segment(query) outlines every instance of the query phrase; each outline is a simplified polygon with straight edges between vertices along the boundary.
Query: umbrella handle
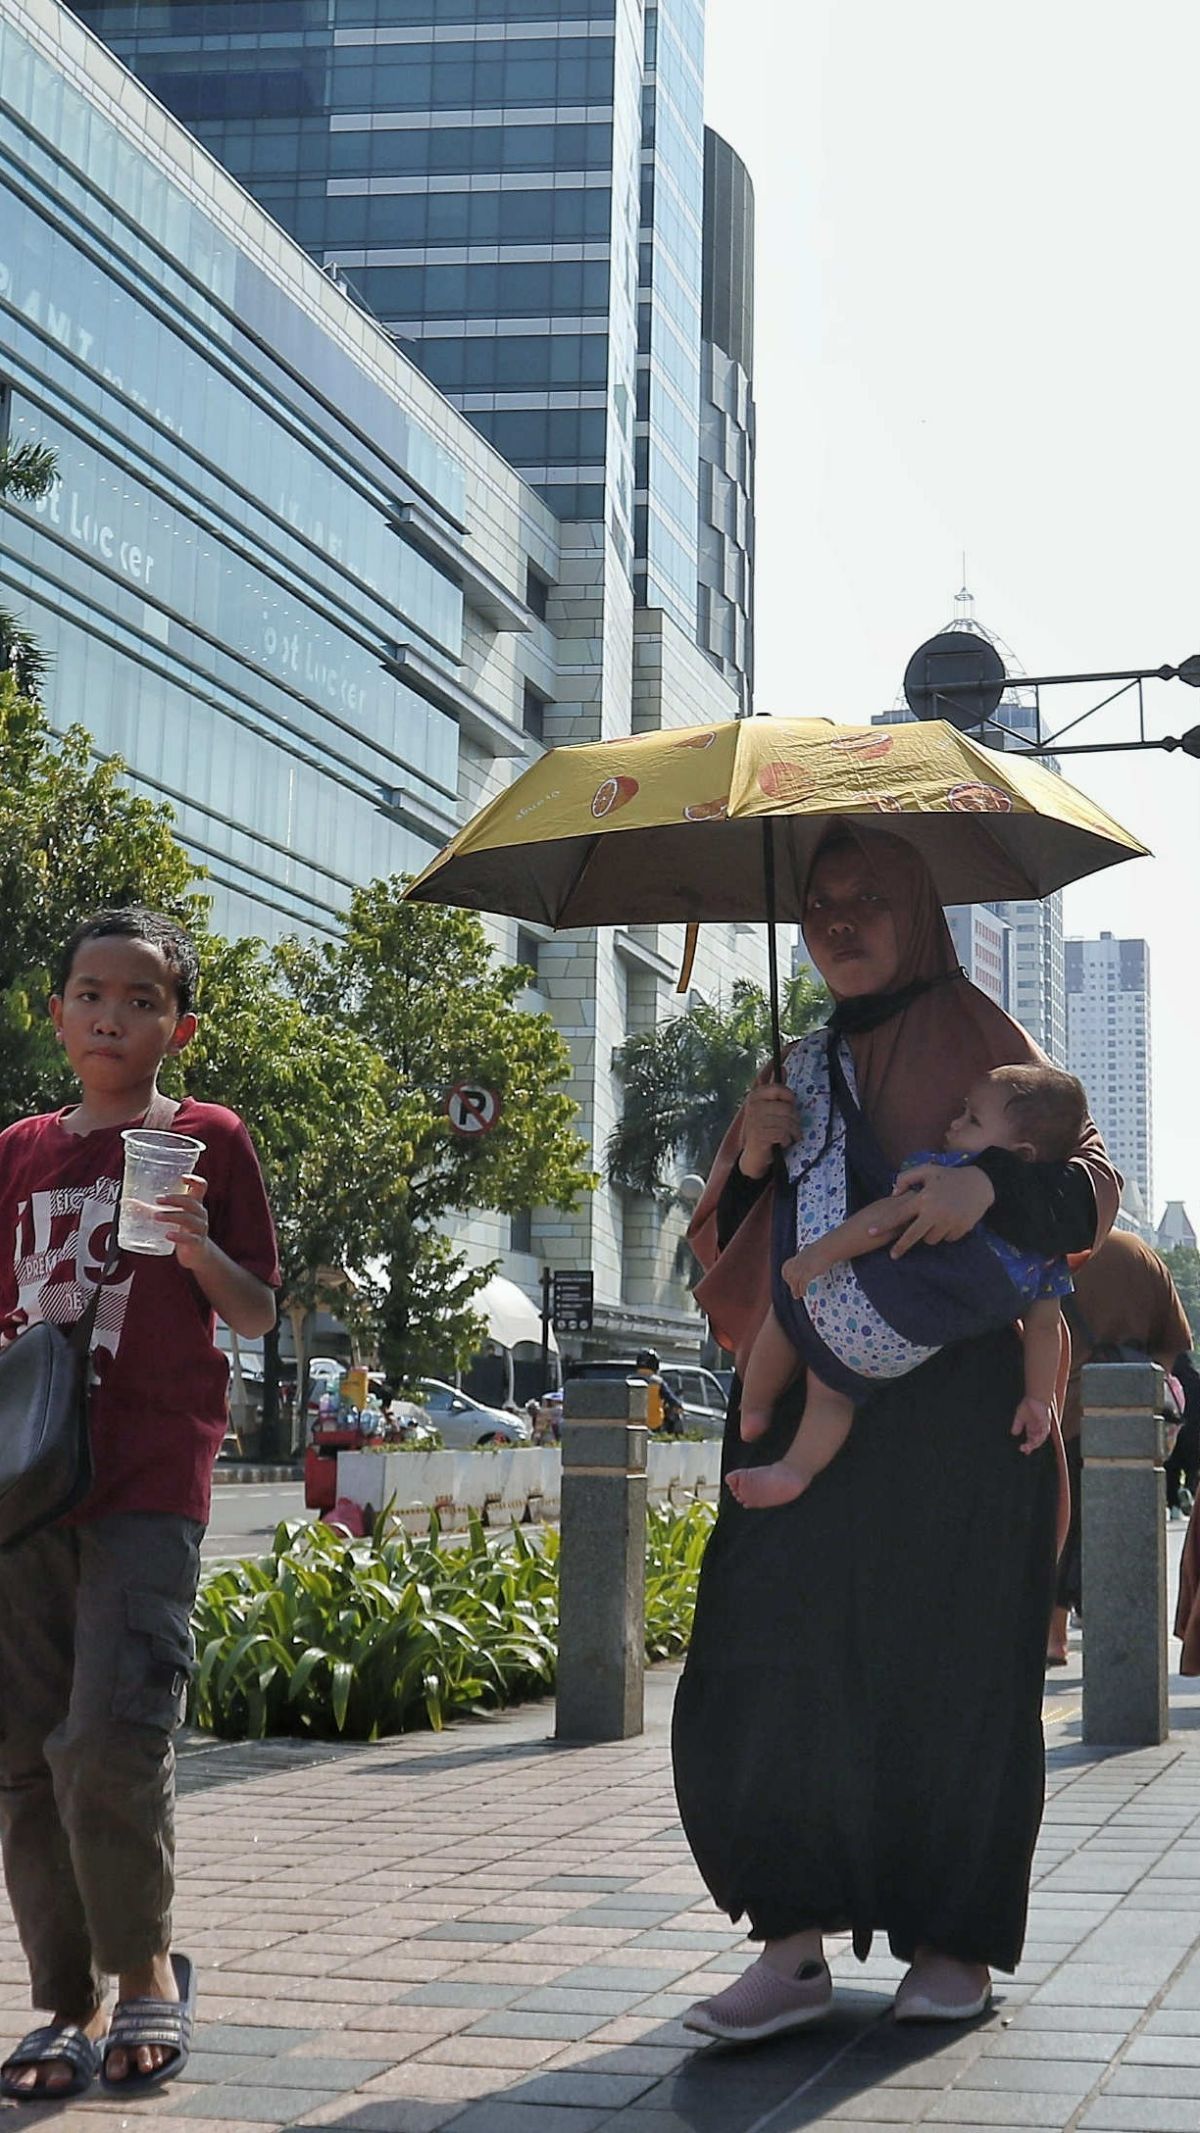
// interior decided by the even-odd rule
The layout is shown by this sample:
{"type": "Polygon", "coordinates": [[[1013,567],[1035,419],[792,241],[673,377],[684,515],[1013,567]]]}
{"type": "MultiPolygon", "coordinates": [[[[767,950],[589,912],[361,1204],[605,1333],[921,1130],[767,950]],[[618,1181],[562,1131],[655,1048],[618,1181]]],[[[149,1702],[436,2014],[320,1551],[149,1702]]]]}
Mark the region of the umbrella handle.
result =
{"type": "Polygon", "coordinates": [[[768,816],[763,819],[763,851],[764,897],[767,927],[769,998],[771,1029],[773,1078],[779,1084],[784,1080],[780,1020],[778,960],[776,934],[776,862],[773,818],[768,816]]]}
{"type": "Polygon", "coordinates": [[[690,985],[698,943],[699,925],[694,920],[686,923],[683,954],[680,971],[675,990],[678,995],[686,994],[690,985]]]}

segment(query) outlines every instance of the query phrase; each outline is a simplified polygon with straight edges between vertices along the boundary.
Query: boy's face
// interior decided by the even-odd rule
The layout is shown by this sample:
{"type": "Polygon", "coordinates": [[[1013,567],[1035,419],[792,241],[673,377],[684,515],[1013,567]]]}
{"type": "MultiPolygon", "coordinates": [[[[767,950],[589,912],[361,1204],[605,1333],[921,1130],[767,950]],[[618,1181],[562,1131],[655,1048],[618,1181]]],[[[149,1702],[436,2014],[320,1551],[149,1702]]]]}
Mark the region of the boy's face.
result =
{"type": "Polygon", "coordinates": [[[947,1131],[945,1145],[948,1152],[977,1155],[992,1147],[1014,1150],[1017,1144],[1013,1122],[1007,1113],[1005,1089],[984,1077],[974,1084],[964,1101],[962,1109],[947,1131]]]}
{"type": "Polygon", "coordinates": [[[85,941],[77,952],[63,995],[50,1000],[50,1013],[74,1071],[85,1088],[114,1094],[152,1079],[164,1057],[181,1052],[196,1031],[196,1016],[179,1012],[174,974],[160,949],[150,942],[118,934],[85,941]]]}

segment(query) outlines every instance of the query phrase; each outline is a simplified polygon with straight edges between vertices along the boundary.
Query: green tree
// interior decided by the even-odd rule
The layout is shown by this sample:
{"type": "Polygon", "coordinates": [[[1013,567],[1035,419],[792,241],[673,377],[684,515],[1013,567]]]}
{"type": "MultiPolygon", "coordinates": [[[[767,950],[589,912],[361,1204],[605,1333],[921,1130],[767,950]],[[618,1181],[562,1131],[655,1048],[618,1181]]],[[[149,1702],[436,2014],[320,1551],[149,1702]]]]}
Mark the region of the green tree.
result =
{"type": "Polygon", "coordinates": [[[548,1015],[522,1012],[515,1001],[530,979],[527,970],[497,963],[479,919],[469,913],[403,901],[404,878],[394,878],[354,892],[341,941],[318,947],[291,941],[280,952],[290,985],[306,1012],[341,1021],[380,1053],[392,1078],[393,1098],[413,1121],[411,1165],[404,1205],[392,1220],[386,1245],[387,1291],[380,1305],[384,1355],[388,1368],[404,1379],[461,1365],[477,1345],[482,1326],[469,1301],[490,1270],[470,1267],[448,1237],[455,1216],[479,1208],[511,1213],[540,1204],[569,1210],[597,1181],[585,1166],[587,1146],[575,1130],[576,1106],[562,1086],[571,1068],[567,1046],[548,1015]],[[453,1133],[445,1113],[446,1094],[461,1079],[495,1090],[501,1101],[500,1121],[490,1133],[468,1140],[453,1133]]]}
{"type": "Polygon", "coordinates": [[[121,781],[124,767],[117,759],[95,764],[88,735],[79,725],[55,736],[42,707],[21,689],[13,672],[0,672],[0,909],[5,917],[0,936],[0,1127],[27,1113],[65,1101],[73,1084],[43,1011],[54,980],[50,960],[82,914],[106,903],[142,901],[167,910],[194,927],[202,922],[207,903],[199,891],[197,870],[172,833],[170,810],[130,791],[121,781]]]}
{"type": "Polygon", "coordinates": [[[1200,1252],[1194,1247],[1180,1245],[1164,1250],[1161,1255],[1172,1276],[1196,1343],[1200,1344],[1200,1252]]]}
{"type": "MultiPolygon", "coordinates": [[[[671,1194],[673,1173],[680,1166],[706,1176],[725,1131],[771,1048],[770,1005],[766,991],[746,980],[736,981],[728,1004],[700,1003],[629,1038],[614,1054],[614,1071],[624,1091],[624,1114],[610,1136],[605,1154],[612,1181],[633,1191],[663,1197],[671,1194]]],[[[802,973],[787,983],[781,1004],[781,1022],[787,1038],[800,1037],[824,1019],[832,1005],[826,990],[802,973]]]]}
{"type": "MultiPolygon", "coordinates": [[[[202,970],[199,1032],[176,1069],[176,1086],[204,1100],[226,1104],[249,1122],[259,1151],[276,1224],[283,1280],[281,1303],[290,1316],[296,1352],[298,1396],[304,1398],[310,1317],[325,1305],[347,1321],[368,1349],[374,1347],[369,1269],[402,1216],[420,1107],[397,1098],[387,1067],[373,1047],[340,1019],[307,1010],[285,986],[277,958],[254,938],[230,942],[211,935],[199,941],[202,970]]],[[[268,1343],[263,1418],[267,1452],[279,1451],[277,1338],[268,1343]]]]}
{"type": "Polygon", "coordinates": [[[10,441],[0,443],[0,501],[12,497],[24,501],[37,501],[49,491],[57,477],[57,458],[52,448],[32,440],[13,445],[10,441]]]}
{"type": "MultiPolygon", "coordinates": [[[[57,461],[52,449],[31,440],[17,445],[0,441],[0,504],[12,497],[22,501],[35,501],[47,494],[57,478],[57,461]]],[[[9,610],[0,607],[0,668],[10,671],[19,693],[36,698],[40,695],[50,664],[48,656],[9,610]]]]}

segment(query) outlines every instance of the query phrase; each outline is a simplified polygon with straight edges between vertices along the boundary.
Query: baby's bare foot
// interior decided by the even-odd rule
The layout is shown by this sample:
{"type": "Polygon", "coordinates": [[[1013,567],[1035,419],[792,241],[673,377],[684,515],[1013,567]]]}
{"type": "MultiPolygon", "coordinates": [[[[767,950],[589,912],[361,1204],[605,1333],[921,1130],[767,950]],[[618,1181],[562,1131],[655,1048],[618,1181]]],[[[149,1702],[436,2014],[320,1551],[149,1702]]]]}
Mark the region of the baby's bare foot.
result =
{"type": "Polygon", "coordinates": [[[742,1441],[751,1442],[761,1438],[770,1426],[771,1415],[769,1410],[743,1406],[740,1416],[739,1431],[742,1441]]]}
{"type": "Polygon", "coordinates": [[[733,1470],[727,1474],[726,1481],[731,1493],[743,1508],[765,1508],[776,1507],[795,1500],[806,1490],[812,1477],[781,1461],[762,1466],[733,1470]]]}

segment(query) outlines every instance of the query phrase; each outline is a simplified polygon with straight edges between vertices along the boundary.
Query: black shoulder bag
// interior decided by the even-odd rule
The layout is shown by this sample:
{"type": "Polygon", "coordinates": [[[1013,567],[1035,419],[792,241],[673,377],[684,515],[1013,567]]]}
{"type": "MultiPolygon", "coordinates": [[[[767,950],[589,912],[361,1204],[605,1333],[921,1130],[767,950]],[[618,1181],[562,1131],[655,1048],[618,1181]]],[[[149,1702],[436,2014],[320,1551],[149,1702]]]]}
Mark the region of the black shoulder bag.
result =
{"type": "MultiPolygon", "coordinates": [[[[90,1391],[90,1345],[103,1284],[111,1278],[119,1262],[118,1231],[120,1196],[114,1206],[106,1261],[84,1315],[69,1328],[46,1321],[35,1322],[0,1352],[0,1551],[7,1551],[72,1510],[90,1490],[93,1474],[89,1421],[90,1391]]],[[[154,1130],[168,1130],[178,1107],[156,1096],[141,1123],[154,1130]]]]}

